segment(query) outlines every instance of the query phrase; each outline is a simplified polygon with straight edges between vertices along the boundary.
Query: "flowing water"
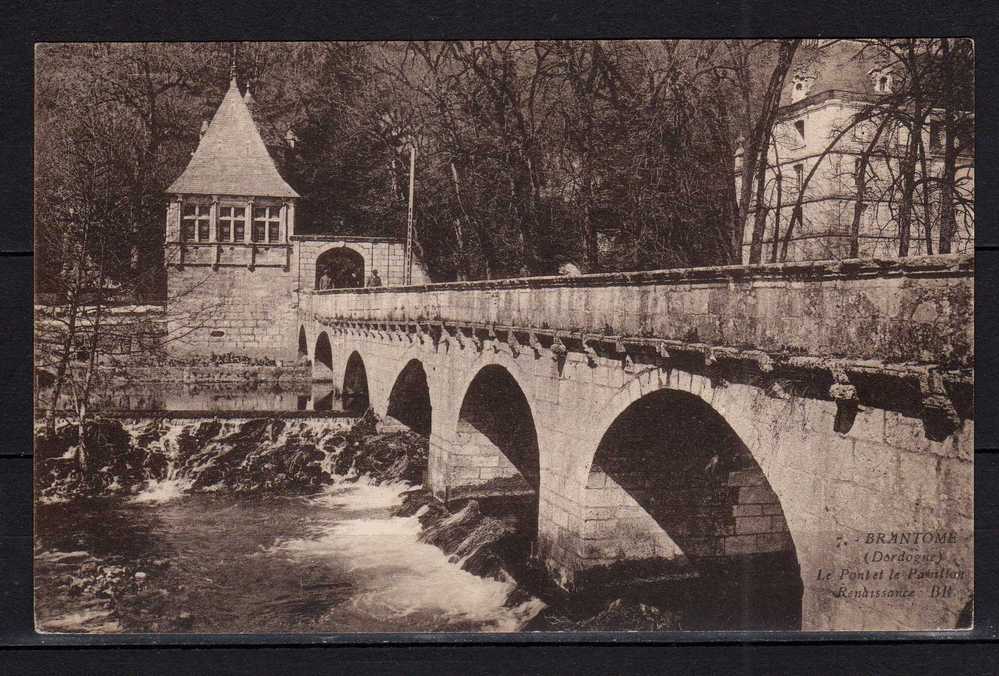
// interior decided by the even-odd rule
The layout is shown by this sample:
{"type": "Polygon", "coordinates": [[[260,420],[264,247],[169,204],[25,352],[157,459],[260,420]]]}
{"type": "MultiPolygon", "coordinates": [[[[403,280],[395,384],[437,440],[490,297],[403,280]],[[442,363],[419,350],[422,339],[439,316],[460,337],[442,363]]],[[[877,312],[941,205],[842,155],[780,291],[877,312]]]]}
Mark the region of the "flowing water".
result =
{"type": "Polygon", "coordinates": [[[101,432],[119,457],[127,445],[128,467],[94,457],[96,477],[85,481],[65,469],[74,448],[42,461],[38,474],[43,493],[36,509],[36,623],[41,632],[189,632],[210,633],[279,632],[518,631],[545,606],[540,600],[523,593],[502,571],[492,577],[474,576],[436,546],[422,542],[419,515],[393,516],[411,483],[396,477],[357,476],[358,461],[346,466],[343,449],[350,446],[350,420],[331,418],[281,420],[130,418],[101,432]]]}

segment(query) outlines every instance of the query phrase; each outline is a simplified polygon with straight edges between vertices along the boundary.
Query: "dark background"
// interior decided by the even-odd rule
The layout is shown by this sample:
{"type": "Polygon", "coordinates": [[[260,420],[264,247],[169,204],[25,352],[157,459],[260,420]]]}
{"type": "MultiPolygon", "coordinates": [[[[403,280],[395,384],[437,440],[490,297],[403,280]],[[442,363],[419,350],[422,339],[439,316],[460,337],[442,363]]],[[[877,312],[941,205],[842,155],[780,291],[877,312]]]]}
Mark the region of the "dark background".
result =
{"type": "Polygon", "coordinates": [[[138,2],[5,3],[0,38],[0,151],[3,162],[0,198],[5,218],[0,221],[0,524],[0,650],[1,673],[223,673],[362,670],[378,673],[801,673],[996,673],[999,657],[995,641],[999,633],[999,536],[999,419],[995,406],[999,355],[993,340],[998,333],[999,232],[996,225],[996,26],[998,13],[990,2],[846,2],[831,0],[783,2],[547,2],[372,2],[352,1],[300,3],[230,2],[223,5],[138,2]],[[570,37],[583,38],[942,35],[975,37],[977,44],[977,288],[979,348],[976,451],[976,628],[970,635],[746,634],[669,636],[597,634],[537,637],[527,635],[498,637],[436,635],[324,637],[317,636],[44,638],[32,632],[31,494],[32,116],[32,54],[36,41],[153,40],[234,40],[570,37]]]}

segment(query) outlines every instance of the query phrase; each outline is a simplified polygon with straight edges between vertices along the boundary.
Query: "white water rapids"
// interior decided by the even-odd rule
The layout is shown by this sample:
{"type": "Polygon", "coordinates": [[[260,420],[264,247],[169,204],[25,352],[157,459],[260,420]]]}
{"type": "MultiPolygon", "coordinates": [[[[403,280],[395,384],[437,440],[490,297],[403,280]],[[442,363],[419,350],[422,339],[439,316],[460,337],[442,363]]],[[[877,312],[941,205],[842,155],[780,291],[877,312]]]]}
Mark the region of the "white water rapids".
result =
{"type": "MultiPolygon", "coordinates": [[[[379,484],[365,476],[347,478],[335,475],[324,489],[306,496],[226,494],[214,483],[192,492],[192,477],[211,469],[213,456],[233,452],[225,437],[243,429],[229,422],[211,436],[198,420],[160,420],[153,425],[140,420],[124,426],[134,443],[139,438],[165,460],[166,468],[131,494],[93,499],[60,501],[39,505],[37,612],[39,630],[53,632],[178,631],[216,633],[257,631],[352,632],[456,631],[510,632],[519,630],[545,607],[541,601],[517,590],[515,582],[500,573],[501,580],[474,576],[436,547],[419,541],[422,530],[418,516],[392,516],[392,511],[402,503],[402,494],[414,486],[400,481],[379,484]],[[180,450],[183,443],[189,445],[203,431],[196,450],[180,450]]],[[[305,443],[321,448],[334,432],[321,420],[289,420],[281,431],[267,431],[256,443],[268,450],[305,443]]],[[[255,481],[251,473],[268,467],[266,454],[254,448],[237,468],[255,481]]],[[[336,451],[323,450],[328,456],[320,462],[330,471],[336,451]]]]}

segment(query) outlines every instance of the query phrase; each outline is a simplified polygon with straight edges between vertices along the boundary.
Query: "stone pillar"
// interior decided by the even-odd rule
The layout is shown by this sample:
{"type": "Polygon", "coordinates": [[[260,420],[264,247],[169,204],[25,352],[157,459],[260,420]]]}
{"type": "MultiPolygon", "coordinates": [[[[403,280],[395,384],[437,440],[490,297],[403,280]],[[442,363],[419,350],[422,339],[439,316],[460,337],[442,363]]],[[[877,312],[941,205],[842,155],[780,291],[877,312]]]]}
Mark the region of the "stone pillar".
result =
{"type": "Polygon", "coordinates": [[[295,204],[293,200],[289,200],[287,203],[286,218],[286,235],[285,240],[287,241],[291,236],[295,234],[295,204]]]}
{"type": "Polygon", "coordinates": [[[219,198],[217,195],[212,197],[212,200],[210,208],[210,218],[209,241],[212,242],[218,242],[218,222],[219,202],[219,198]]]}
{"type": "Polygon", "coordinates": [[[244,224],[244,243],[252,241],[253,214],[254,202],[253,198],[248,198],[246,205],[246,220],[244,224]]]}

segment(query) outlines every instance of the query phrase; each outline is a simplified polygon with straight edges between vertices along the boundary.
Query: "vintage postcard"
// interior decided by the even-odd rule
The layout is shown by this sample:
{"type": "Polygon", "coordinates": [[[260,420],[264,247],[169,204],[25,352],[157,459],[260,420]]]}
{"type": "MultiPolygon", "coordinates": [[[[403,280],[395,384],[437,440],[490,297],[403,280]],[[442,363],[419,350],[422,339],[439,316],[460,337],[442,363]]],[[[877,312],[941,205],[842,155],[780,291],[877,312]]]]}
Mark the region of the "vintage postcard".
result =
{"type": "Polygon", "coordinates": [[[854,39],[38,44],[35,53],[35,623],[39,633],[289,633],[773,630],[813,631],[940,631],[973,626],[974,256],[975,44],[953,38],[854,39]]]}

